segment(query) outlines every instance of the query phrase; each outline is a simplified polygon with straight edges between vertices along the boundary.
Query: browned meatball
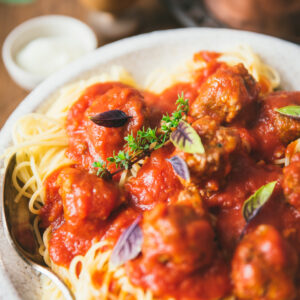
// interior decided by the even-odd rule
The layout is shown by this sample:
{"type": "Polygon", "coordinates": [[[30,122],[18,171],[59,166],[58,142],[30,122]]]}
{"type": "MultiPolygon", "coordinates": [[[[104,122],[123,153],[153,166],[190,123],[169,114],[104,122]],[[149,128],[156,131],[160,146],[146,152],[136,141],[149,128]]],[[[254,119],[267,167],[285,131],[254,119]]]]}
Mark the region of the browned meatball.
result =
{"type": "Polygon", "coordinates": [[[278,93],[269,94],[264,100],[264,110],[267,115],[274,126],[277,133],[284,144],[286,144],[292,141],[300,136],[300,121],[296,119],[289,117],[283,115],[276,112],[275,109],[278,108],[291,105],[300,105],[300,92],[276,92],[278,93]]]}
{"type": "Polygon", "coordinates": [[[175,205],[158,205],[152,210],[146,213],[144,219],[143,223],[144,241],[142,251],[145,260],[153,261],[154,260],[160,263],[172,265],[176,269],[180,270],[185,273],[188,273],[210,264],[214,253],[214,233],[212,228],[207,219],[197,213],[191,205],[177,204],[175,205]]]}
{"type": "Polygon", "coordinates": [[[59,193],[63,201],[64,215],[65,219],[73,224],[79,224],[87,219],[91,220],[96,219],[103,220],[107,219],[113,210],[120,205],[121,202],[124,202],[124,197],[121,193],[117,185],[111,182],[107,182],[93,174],[90,174],[86,171],[67,167],[61,171],[57,179],[57,183],[59,187],[59,193]]]}
{"type": "Polygon", "coordinates": [[[293,105],[300,105],[300,92],[273,92],[262,99],[260,115],[252,131],[252,133],[257,143],[257,150],[266,160],[270,160],[282,157],[285,151],[285,146],[290,142],[300,137],[300,120],[286,116],[276,112],[277,108],[293,105]]]}
{"type": "Polygon", "coordinates": [[[212,263],[215,254],[214,233],[211,225],[207,219],[196,212],[192,206],[183,204],[168,205],[164,204],[157,204],[155,208],[145,213],[142,227],[144,239],[142,249],[142,254],[139,258],[127,263],[127,271],[132,282],[135,284],[148,288],[159,294],[167,289],[174,290],[181,282],[187,276],[198,270],[208,266],[212,263]]]}
{"type": "Polygon", "coordinates": [[[163,147],[154,151],[139,170],[136,177],[131,177],[125,185],[125,188],[128,194],[129,201],[137,208],[143,210],[148,210],[153,208],[158,203],[173,203],[177,201],[179,192],[181,191],[183,187],[173,169],[171,165],[167,160],[173,151],[173,145],[168,145],[170,146],[163,147]]]}
{"type": "Polygon", "coordinates": [[[232,67],[228,66],[224,66],[211,76],[208,79],[200,88],[199,95],[192,105],[190,112],[192,116],[198,119],[206,115],[209,115],[215,119],[218,123],[231,123],[241,112],[245,112],[245,118],[248,118],[252,114],[249,114],[249,107],[251,107],[254,101],[258,96],[259,92],[259,88],[253,77],[248,72],[242,64],[237,65],[232,67]]]}
{"type": "Polygon", "coordinates": [[[227,128],[219,126],[215,120],[208,116],[206,116],[199,119],[192,125],[199,135],[200,136],[205,149],[205,154],[192,154],[186,153],[176,150],[175,154],[183,158],[186,162],[190,170],[193,182],[203,186],[209,191],[215,191],[219,189],[220,181],[224,179],[231,169],[231,155],[237,150],[241,148],[240,136],[236,130],[232,128],[227,128]]]}
{"type": "Polygon", "coordinates": [[[297,267],[298,259],[295,251],[281,236],[278,231],[271,226],[265,225],[261,225],[253,232],[249,234],[244,238],[236,249],[232,264],[232,276],[234,287],[234,293],[239,299],[260,300],[290,300],[295,299],[296,293],[295,289],[294,278],[297,267]]]}
{"type": "Polygon", "coordinates": [[[284,177],[282,186],[283,184],[284,193],[288,202],[293,206],[297,208],[300,212],[300,153],[294,154],[289,165],[283,169],[283,170],[284,177]]]}

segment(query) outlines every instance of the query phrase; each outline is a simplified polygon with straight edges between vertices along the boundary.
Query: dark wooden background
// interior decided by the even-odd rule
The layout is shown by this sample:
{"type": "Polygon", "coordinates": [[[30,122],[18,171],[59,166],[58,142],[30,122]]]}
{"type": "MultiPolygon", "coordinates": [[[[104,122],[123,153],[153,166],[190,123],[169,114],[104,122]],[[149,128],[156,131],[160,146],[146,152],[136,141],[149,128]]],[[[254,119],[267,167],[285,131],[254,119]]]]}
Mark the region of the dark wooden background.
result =
{"type": "MultiPolygon", "coordinates": [[[[78,2],[78,0],[37,0],[29,4],[6,4],[0,3],[0,42],[1,50],[5,38],[12,29],[26,20],[37,16],[49,14],[62,14],[74,17],[88,23],[88,15],[89,11],[78,2]]],[[[19,103],[28,93],[16,84],[14,82],[10,77],[5,68],[1,56],[0,63],[0,129],[8,117],[19,103]]],[[[166,10],[163,5],[160,4],[159,0],[139,0],[142,1],[146,1],[142,5],[146,13],[144,20],[141,24],[136,33],[142,33],[160,29],[175,28],[179,26],[166,10]]],[[[99,36],[99,46],[110,41],[104,39],[99,36]]]]}

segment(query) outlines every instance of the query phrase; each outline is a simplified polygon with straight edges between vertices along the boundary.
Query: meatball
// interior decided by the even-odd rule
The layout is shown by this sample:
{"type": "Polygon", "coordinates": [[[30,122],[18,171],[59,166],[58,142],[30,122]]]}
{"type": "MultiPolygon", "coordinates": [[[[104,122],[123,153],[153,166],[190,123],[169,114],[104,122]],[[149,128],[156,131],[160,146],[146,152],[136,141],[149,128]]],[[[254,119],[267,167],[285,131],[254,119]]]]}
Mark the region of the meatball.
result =
{"type": "Polygon", "coordinates": [[[296,119],[283,115],[275,111],[276,108],[292,105],[300,105],[300,92],[276,92],[278,93],[269,94],[264,100],[264,109],[263,113],[265,113],[274,126],[277,133],[281,140],[285,145],[299,137],[300,137],[300,120],[296,119]]]}
{"type": "Polygon", "coordinates": [[[172,144],[168,147],[164,147],[154,151],[139,170],[136,177],[132,177],[125,185],[125,188],[128,193],[129,199],[134,206],[142,210],[148,210],[153,208],[158,203],[173,203],[177,201],[178,195],[183,188],[171,165],[167,160],[170,156],[173,150],[172,144]]]}
{"type": "Polygon", "coordinates": [[[199,135],[200,136],[205,149],[205,154],[191,154],[176,150],[176,154],[185,160],[190,170],[193,182],[206,188],[207,192],[218,191],[221,182],[231,170],[231,164],[232,154],[242,147],[239,134],[234,128],[227,128],[219,126],[215,120],[208,116],[205,116],[195,121],[192,125],[199,135]]]}
{"type": "Polygon", "coordinates": [[[165,264],[170,264],[176,269],[180,270],[185,273],[188,273],[210,264],[214,253],[214,232],[208,220],[201,216],[199,216],[192,206],[179,204],[169,206],[161,204],[145,214],[143,225],[144,240],[142,252],[146,260],[155,261],[165,264]]]}
{"type": "Polygon", "coordinates": [[[257,142],[258,149],[255,149],[267,160],[271,160],[282,157],[284,154],[286,145],[290,142],[300,137],[300,120],[286,116],[276,112],[277,108],[293,105],[300,105],[300,92],[275,92],[268,95],[262,99],[261,108],[258,120],[251,131],[257,142]]]}
{"type": "Polygon", "coordinates": [[[271,226],[265,225],[261,225],[253,232],[249,234],[244,238],[236,249],[232,264],[232,276],[234,287],[234,293],[239,299],[274,300],[290,300],[295,299],[295,289],[294,278],[297,267],[297,256],[295,251],[281,236],[278,231],[271,226]]]}
{"type": "Polygon", "coordinates": [[[144,124],[144,115],[146,111],[145,108],[142,95],[137,90],[130,88],[124,88],[116,87],[109,90],[108,92],[92,103],[85,113],[86,117],[86,127],[89,147],[91,154],[95,157],[99,156],[103,159],[113,154],[113,151],[121,150],[124,144],[124,137],[130,134],[135,134],[144,124]],[[118,128],[108,128],[101,126],[99,126],[87,119],[89,117],[102,112],[116,109],[121,110],[127,114],[127,115],[132,117],[126,125],[118,128]]]}
{"type": "Polygon", "coordinates": [[[59,193],[63,201],[64,217],[69,223],[77,224],[85,220],[91,220],[95,219],[106,220],[111,213],[120,203],[124,201],[119,189],[114,183],[107,182],[100,178],[83,170],[72,168],[66,168],[62,170],[57,179],[57,183],[59,187],[59,193]]]}
{"type": "Polygon", "coordinates": [[[252,109],[254,102],[257,98],[259,93],[259,89],[258,85],[242,64],[237,65],[232,67],[228,66],[224,66],[219,69],[211,76],[207,80],[199,89],[199,95],[191,106],[190,114],[197,119],[209,114],[212,117],[219,123],[230,123],[241,113],[245,112],[242,119],[246,120],[253,114],[249,114],[249,109],[252,109]]]}
{"type": "MultiPolygon", "coordinates": [[[[89,87],[82,96],[71,108],[68,114],[66,126],[67,132],[69,139],[69,147],[67,153],[68,157],[87,168],[91,167],[92,163],[100,158],[104,160],[120,150],[122,150],[125,143],[124,137],[130,134],[135,135],[139,129],[147,123],[146,119],[147,111],[142,94],[138,91],[134,89],[119,83],[107,83],[105,84],[99,84],[89,87]],[[131,117],[124,126],[116,128],[108,128],[103,126],[99,126],[92,122],[88,117],[110,110],[121,110],[127,115],[131,117]]],[[[113,170],[112,166],[108,167],[113,170]]]]}
{"type": "Polygon", "coordinates": [[[283,176],[284,174],[283,185],[284,193],[288,202],[293,206],[299,211],[300,211],[300,153],[295,153],[292,157],[290,164],[283,169],[283,176]]]}
{"type": "Polygon", "coordinates": [[[210,223],[204,216],[198,214],[191,205],[181,204],[170,205],[162,204],[158,204],[154,209],[145,213],[142,227],[144,239],[142,247],[142,254],[140,258],[128,263],[128,270],[131,280],[135,283],[150,287],[153,291],[159,292],[175,286],[188,275],[199,269],[209,266],[212,262],[215,253],[214,232],[210,223]],[[140,277],[139,272],[134,272],[137,267],[144,275],[140,277]]]}

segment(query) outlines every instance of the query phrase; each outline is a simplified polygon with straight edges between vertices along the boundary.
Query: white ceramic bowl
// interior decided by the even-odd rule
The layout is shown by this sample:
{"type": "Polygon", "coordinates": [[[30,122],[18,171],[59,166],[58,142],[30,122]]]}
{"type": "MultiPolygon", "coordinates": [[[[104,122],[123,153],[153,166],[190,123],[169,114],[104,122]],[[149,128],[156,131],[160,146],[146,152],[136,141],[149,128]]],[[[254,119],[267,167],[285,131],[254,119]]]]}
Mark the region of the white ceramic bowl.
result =
{"type": "MultiPolygon", "coordinates": [[[[282,81],[282,88],[295,90],[300,88],[300,47],[291,43],[267,36],[248,32],[223,29],[215,29],[195,28],[189,29],[170,30],[152,33],[125,39],[100,48],[75,62],[50,77],[29,94],[8,119],[0,134],[0,150],[11,144],[11,129],[15,121],[23,115],[34,111],[62,86],[79,78],[86,78],[96,72],[104,72],[114,64],[121,65],[129,71],[139,83],[143,82],[149,73],[158,67],[171,68],[179,62],[188,59],[197,51],[204,49],[220,51],[228,50],[239,44],[248,44],[262,57],[264,61],[271,65],[279,71],[282,81]]],[[[38,287],[38,276],[27,266],[6,241],[3,232],[3,228],[0,223],[0,299],[13,300],[19,299],[34,300],[39,298],[38,287]]]]}
{"type": "Polygon", "coordinates": [[[39,37],[60,36],[74,38],[77,40],[81,41],[81,44],[84,48],[84,52],[88,52],[94,50],[97,46],[97,39],[95,34],[91,28],[84,23],[76,19],[67,16],[57,15],[49,15],[45,16],[42,16],[31,19],[19,25],[8,35],[3,44],[2,55],[4,63],[10,75],[17,84],[26,89],[30,90],[37,86],[42,81],[47,77],[45,76],[33,74],[21,68],[16,62],[16,54],[27,44],[31,41],[39,37]]]}

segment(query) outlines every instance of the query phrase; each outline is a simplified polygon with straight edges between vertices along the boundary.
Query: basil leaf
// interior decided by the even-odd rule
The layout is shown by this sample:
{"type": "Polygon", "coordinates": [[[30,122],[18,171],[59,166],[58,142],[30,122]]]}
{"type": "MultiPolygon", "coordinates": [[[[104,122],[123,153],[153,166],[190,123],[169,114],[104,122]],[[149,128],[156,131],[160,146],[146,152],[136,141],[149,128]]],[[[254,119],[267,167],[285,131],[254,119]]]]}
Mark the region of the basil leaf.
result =
{"type": "Polygon", "coordinates": [[[167,159],[171,164],[175,173],[182,178],[187,181],[190,181],[190,175],[188,167],[186,163],[183,159],[178,156],[174,156],[173,158],[167,159]]]}
{"type": "Polygon", "coordinates": [[[176,130],[171,133],[170,139],[174,146],[187,153],[198,153],[202,154],[206,152],[205,151],[200,137],[195,130],[191,125],[184,121],[180,121],[176,130]]]}
{"type": "Polygon", "coordinates": [[[109,128],[113,128],[122,127],[128,120],[128,119],[132,118],[131,116],[127,116],[123,111],[119,110],[109,110],[111,111],[106,111],[102,113],[97,114],[93,116],[90,116],[89,119],[96,124],[100,126],[108,127],[109,128]]]}
{"type": "Polygon", "coordinates": [[[141,229],[139,223],[141,219],[141,214],[120,236],[112,252],[110,259],[110,265],[113,267],[117,267],[134,258],[138,256],[141,251],[143,240],[143,234],[141,229]]]}
{"type": "Polygon", "coordinates": [[[243,216],[247,223],[248,223],[257,215],[260,210],[268,200],[272,194],[274,189],[277,182],[278,181],[274,181],[260,187],[253,195],[252,195],[244,202],[242,210],[243,216]]]}
{"type": "Polygon", "coordinates": [[[291,117],[296,119],[300,119],[300,106],[296,105],[289,105],[291,106],[287,106],[276,109],[276,111],[283,115],[291,117]]]}

